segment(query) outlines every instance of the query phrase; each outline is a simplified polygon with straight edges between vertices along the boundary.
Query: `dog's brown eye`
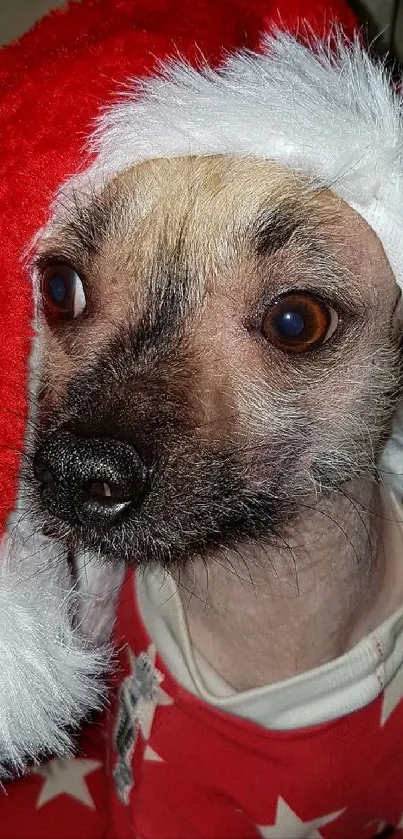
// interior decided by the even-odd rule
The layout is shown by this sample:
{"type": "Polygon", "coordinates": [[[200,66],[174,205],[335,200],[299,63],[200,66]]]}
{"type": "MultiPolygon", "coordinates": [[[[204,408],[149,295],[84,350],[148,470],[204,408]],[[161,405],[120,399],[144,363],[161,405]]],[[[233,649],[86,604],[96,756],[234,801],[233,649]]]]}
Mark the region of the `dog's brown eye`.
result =
{"type": "Polygon", "coordinates": [[[61,264],[59,265],[49,266],[43,273],[41,281],[41,291],[43,304],[46,316],[51,320],[73,319],[82,314],[86,307],[86,299],[83,284],[78,274],[69,266],[61,264]]]}
{"type": "Polygon", "coordinates": [[[285,294],[273,304],[265,315],[262,327],[262,331],[266,339],[279,348],[286,352],[303,353],[321,345],[332,335],[337,327],[338,320],[336,312],[319,298],[307,292],[285,294]]]}

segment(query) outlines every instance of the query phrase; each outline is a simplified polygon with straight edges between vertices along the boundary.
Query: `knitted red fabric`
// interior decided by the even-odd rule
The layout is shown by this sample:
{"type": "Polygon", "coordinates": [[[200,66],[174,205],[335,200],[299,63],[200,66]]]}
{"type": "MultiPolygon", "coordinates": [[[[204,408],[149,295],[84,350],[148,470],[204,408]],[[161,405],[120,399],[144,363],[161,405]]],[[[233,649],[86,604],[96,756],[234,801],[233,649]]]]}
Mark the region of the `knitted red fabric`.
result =
{"type": "Polygon", "coordinates": [[[0,239],[1,243],[0,324],[1,367],[0,376],[0,527],[4,528],[5,520],[13,505],[26,421],[27,368],[30,346],[31,295],[28,279],[22,271],[22,255],[33,234],[44,223],[50,198],[57,185],[78,167],[83,143],[99,107],[108,101],[128,75],[150,74],[158,60],[179,52],[192,62],[200,58],[200,52],[215,64],[226,50],[246,45],[256,48],[261,33],[275,23],[296,30],[304,19],[317,31],[321,31],[329,20],[341,19],[348,31],[355,25],[354,17],[343,0],[331,0],[324,11],[322,0],[291,0],[278,9],[277,0],[126,0],[84,0],[50,14],[18,42],[0,51],[0,239]]]}

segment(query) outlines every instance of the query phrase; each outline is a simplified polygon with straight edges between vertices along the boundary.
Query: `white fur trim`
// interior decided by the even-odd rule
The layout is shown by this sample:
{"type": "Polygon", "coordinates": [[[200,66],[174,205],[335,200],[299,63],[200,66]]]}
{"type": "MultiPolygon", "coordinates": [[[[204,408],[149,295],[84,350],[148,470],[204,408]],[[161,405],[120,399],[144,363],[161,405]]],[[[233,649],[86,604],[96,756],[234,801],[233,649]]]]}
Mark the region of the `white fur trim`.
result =
{"type": "Polygon", "coordinates": [[[65,558],[59,556],[60,547],[38,534],[19,511],[10,523],[9,533],[4,538],[0,548],[0,654],[1,668],[0,691],[0,776],[23,771],[28,761],[46,753],[64,755],[69,753],[72,747],[71,735],[86,713],[100,707],[103,701],[102,675],[110,658],[110,651],[105,647],[97,647],[84,637],[79,624],[74,628],[74,619],[79,607],[79,597],[72,585],[65,558]]]}
{"type": "Polygon", "coordinates": [[[141,160],[153,157],[229,153],[254,156],[273,160],[312,177],[315,182],[328,186],[361,214],[374,229],[383,243],[399,284],[403,284],[403,260],[400,231],[403,220],[403,123],[402,100],[393,92],[388,75],[382,65],[373,63],[357,40],[349,45],[338,35],[336,49],[315,40],[312,49],[284,33],[266,37],[262,54],[240,52],[229,58],[223,69],[215,71],[207,67],[200,72],[183,63],[171,63],[164,68],[160,77],[135,83],[100,119],[91,141],[96,160],[87,173],[92,183],[105,182],[117,172],[141,160]]]}

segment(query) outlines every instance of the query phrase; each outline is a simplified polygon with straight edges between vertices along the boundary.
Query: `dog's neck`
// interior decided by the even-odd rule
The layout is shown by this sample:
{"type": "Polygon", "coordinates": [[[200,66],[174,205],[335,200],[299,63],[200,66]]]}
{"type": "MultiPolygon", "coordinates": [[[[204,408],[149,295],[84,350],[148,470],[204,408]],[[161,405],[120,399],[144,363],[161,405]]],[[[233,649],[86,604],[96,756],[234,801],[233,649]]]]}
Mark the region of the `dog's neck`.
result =
{"type": "Polygon", "coordinates": [[[193,645],[227,682],[237,690],[244,690],[286,678],[310,669],[343,654],[396,610],[403,601],[403,565],[400,573],[396,543],[401,537],[394,507],[386,508],[380,490],[367,484],[351,486],[331,499],[317,501],[314,508],[305,508],[293,525],[292,534],[264,545],[243,547],[237,552],[221,552],[209,558],[206,564],[197,560],[180,573],[180,589],[193,645]]]}

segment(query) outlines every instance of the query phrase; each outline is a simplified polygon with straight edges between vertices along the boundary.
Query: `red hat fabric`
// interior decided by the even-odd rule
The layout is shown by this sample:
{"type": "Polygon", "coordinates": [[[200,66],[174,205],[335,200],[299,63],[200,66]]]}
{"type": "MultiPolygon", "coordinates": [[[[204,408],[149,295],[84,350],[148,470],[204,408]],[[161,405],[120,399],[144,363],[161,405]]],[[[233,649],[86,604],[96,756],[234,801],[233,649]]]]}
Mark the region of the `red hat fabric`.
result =
{"type": "Polygon", "coordinates": [[[45,222],[50,199],[59,183],[65,180],[80,164],[83,144],[99,108],[110,100],[127,77],[149,75],[160,60],[179,53],[191,62],[200,61],[201,54],[214,64],[227,52],[245,46],[257,48],[262,33],[274,24],[297,32],[304,20],[319,34],[326,30],[329,21],[340,20],[349,33],[354,27],[355,19],[344,0],[333,0],[324,7],[320,0],[292,0],[280,6],[272,0],[162,0],[83,0],[51,14],[18,42],[0,51],[0,232],[1,242],[0,327],[1,349],[0,376],[0,526],[2,530],[14,503],[21,452],[24,444],[27,403],[27,365],[30,349],[31,290],[22,268],[22,255],[37,229],[45,222]]]}

